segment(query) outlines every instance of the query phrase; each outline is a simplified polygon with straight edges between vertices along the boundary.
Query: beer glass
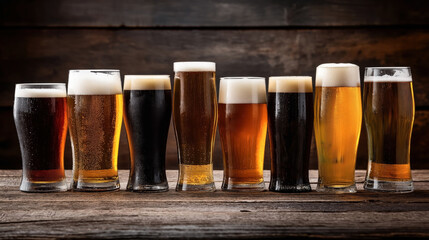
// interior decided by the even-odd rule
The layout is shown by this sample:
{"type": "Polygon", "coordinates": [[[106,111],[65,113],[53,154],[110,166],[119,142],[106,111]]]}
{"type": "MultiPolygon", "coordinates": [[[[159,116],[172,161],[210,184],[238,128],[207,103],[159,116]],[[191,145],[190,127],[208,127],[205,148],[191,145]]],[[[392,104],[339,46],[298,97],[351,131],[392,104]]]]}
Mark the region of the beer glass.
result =
{"type": "Polygon", "coordinates": [[[352,64],[322,64],[317,67],[316,78],[314,125],[315,138],[317,149],[319,176],[317,188],[318,192],[351,193],[356,192],[355,179],[355,166],[358,143],[361,129],[362,116],[359,66],[352,64]]]}
{"type": "Polygon", "coordinates": [[[231,191],[252,190],[260,191],[264,190],[263,167],[265,146],[267,127],[267,112],[266,95],[265,78],[253,77],[226,77],[220,79],[219,96],[219,131],[223,153],[224,173],[222,189],[231,191]]]}
{"type": "Polygon", "coordinates": [[[364,115],[368,137],[368,168],[364,188],[368,190],[394,192],[409,192],[413,191],[413,185],[410,167],[410,149],[411,135],[414,119],[415,110],[411,72],[409,67],[368,67],[365,72],[363,102],[364,100],[364,115]]]}
{"type": "Polygon", "coordinates": [[[312,78],[304,76],[292,76],[288,77],[269,77],[268,104],[268,119],[271,159],[271,179],[269,187],[269,191],[282,192],[304,192],[311,191],[308,174],[309,170],[309,163],[311,144],[313,129],[313,117],[314,113],[313,104],[313,95],[312,78]]]}
{"type": "Polygon", "coordinates": [[[77,191],[101,191],[114,190],[119,188],[119,182],[117,168],[117,162],[119,142],[123,110],[123,101],[120,74],[119,70],[70,70],[69,74],[67,104],[68,106],[68,112],[69,128],[72,146],[73,158],[73,171],[72,190],[77,191]]]}
{"type": "Polygon", "coordinates": [[[171,115],[171,90],[170,77],[167,75],[125,75],[124,80],[124,91],[123,95],[124,103],[124,120],[128,138],[131,161],[131,168],[127,188],[130,191],[143,191],[160,192],[168,190],[168,184],[166,176],[165,163],[166,146],[171,115]]]}
{"type": "Polygon", "coordinates": [[[215,79],[215,63],[211,62],[174,62],[174,69],[175,73],[173,95],[173,120],[175,131],[179,161],[179,174],[176,191],[214,191],[215,187],[213,177],[213,168],[212,157],[215,138],[217,119],[217,105],[215,79]]]}
{"type": "Polygon", "coordinates": [[[67,131],[66,86],[62,83],[36,83],[32,84],[16,84],[13,113],[21,151],[23,169],[20,190],[26,192],[51,192],[66,191],[67,189],[64,171],[64,149],[67,131]]]}

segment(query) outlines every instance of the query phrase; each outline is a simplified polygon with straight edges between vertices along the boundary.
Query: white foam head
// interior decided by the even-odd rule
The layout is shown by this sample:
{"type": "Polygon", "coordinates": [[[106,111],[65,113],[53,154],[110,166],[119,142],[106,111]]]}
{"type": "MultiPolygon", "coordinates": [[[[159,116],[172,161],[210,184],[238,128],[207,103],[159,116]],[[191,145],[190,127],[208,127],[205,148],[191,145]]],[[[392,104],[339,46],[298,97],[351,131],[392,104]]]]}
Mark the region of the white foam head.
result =
{"type": "Polygon", "coordinates": [[[275,93],[275,92],[290,93],[300,93],[311,92],[313,91],[312,86],[312,77],[308,76],[277,76],[273,77],[269,77],[269,85],[268,92],[275,93]]]}
{"type": "Polygon", "coordinates": [[[409,67],[367,67],[365,73],[364,82],[412,82],[412,79],[409,67]]]}
{"type": "Polygon", "coordinates": [[[121,83],[120,72],[119,70],[102,70],[95,69],[91,70],[69,70],[68,89],[68,95],[114,95],[122,93],[121,83]]]}
{"type": "Polygon", "coordinates": [[[266,95],[265,78],[259,77],[227,77],[220,79],[219,96],[219,103],[230,104],[256,103],[266,103],[266,95]]]}
{"type": "Polygon", "coordinates": [[[34,83],[36,84],[16,84],[15,91],[15,97],[28,98],[57,98],[66,97],[66,91],[65,84],[60,83],[50,84],[38,83],[34,83]]]}
{"type": "Polygon", "coordinates": [[[174,62],[174,72],[215,72],[216,70],[216,64],[213,62],[174,62]]]}
{"type": "Polygon", "coordinates": [[[124,90],[171,90],[171,86],[170,79],[169,75],[125,75],[124,78],[124,90]]]}
{"type": "Polygon", "coordinates": [[[327,64],[322,64],[317,67],[316,74],[316,87],[360,87],[360,79],[359,68],[357,65],[349,63],[329,63],[327,64]]]}

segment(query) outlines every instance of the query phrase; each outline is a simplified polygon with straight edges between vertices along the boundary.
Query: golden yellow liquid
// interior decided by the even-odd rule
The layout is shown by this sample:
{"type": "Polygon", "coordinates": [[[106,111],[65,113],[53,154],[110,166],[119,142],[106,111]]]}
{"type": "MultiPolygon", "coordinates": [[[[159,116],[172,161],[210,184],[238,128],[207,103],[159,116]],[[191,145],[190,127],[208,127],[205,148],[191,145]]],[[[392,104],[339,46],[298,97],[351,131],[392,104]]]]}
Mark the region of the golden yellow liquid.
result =
{"type": "Polygon", "coordinates": [[[314,123],[315,137],[317,148],[319,168],[319,184],[326,187],[341,188],[350,186],[354,184],[356,155],[359,139],[361,129],[362,117],[361,96],[360,87],[316,87],[315,96],[315,116],[314,123]]]}
{"type": "Polygon", "coordinates": [[[194,165],[180,164],[180,169],[179,169],[182,174],[179,175],[178,184],[183,185],[204,185],[213,183],[214,179],[212,174],[213,170],[213,166],[212,164],[200,165],[194,165]]]}

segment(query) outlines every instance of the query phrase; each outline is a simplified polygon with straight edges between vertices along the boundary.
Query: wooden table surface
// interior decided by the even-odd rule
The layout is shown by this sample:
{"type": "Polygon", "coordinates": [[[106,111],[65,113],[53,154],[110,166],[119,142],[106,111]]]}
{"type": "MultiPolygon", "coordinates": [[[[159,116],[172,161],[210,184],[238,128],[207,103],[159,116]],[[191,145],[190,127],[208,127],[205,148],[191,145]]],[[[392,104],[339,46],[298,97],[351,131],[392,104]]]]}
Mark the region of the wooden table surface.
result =
{"type": "MultiPolygon", "coordinates": [[[[174,191],[177,171],[167,171],[171,191],[163,193],[132,193],[123,191],[127,181],[128,170],[120,170],[121,191],[94,193],[82,193],[74,192],[39,194],[19,192],[21,170],[0,170],[0,238],[183,238],[204,238],[231,237],[249,238],[293,236],[298,237],[349,237],[356,238],[369,237],[374,238],[397,237],[429,237],[429,170],[417,170],[412,172],[415,183],[415,192],[408,194],[398,194],[374,193],[362,191],[362,185],[365,171],[356,171],[359,193],[338,195],[332,194],[323,194],[315,192],[296,194],[264,192],[250,193],[241,193],[217,191],[212,193],[179,193],[174,191]]],[[[313,190],[317,179],[317,171],[312,170],[309,175],[313,190]]],[[[220,188],[222,177],[222,171],[215,171],[216,187],[220,188]]],[[[265,180],[269,180],[269,171],[265,171],[265,180]]],[[[67,176],[71,176],[71,171],[66,171],[67,176]]]]}

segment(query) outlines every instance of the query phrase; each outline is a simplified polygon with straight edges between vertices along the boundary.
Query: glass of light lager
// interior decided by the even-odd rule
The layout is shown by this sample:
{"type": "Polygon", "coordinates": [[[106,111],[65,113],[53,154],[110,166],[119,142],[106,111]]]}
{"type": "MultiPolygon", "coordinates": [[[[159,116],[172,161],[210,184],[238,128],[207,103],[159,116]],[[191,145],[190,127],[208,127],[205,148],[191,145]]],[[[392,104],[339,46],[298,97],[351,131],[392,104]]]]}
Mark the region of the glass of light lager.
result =
{"type": "Polygon", "coordinates": [[[265,146],[267,127],[267,112],[265,78],[255,77],[226,77],[220,79],[219,96],[219,131],[223,153],[224,173],[222,189],[232,191],[249,190],[264,191],[263,167],[265,146]]]}
{"type": "Polygon", "coordinates": [[[20,190],[26,192],[51,192],[66,191],[67,189],[64,171],[64,149],[67,130],[66,88],[64,83],[36,83],[32,84],[16,84],[13,113],[21,150],[23,170],[20,190]]]}
{"type": "Polygon", "coordinates": [[[313,95],[312,78],[304,76],[291,76],[287,77],[269,77],[268,102],[268,120],[271,156],[271,178],[269,190],[277,192],[304,192],[311,191],[311,187],[309,181],[309,163],[311,144],[313,129],[313,117],[314,113],[313,104],[313,95]]]}
{"type": "Polygon", "coordinates": [[[409,192],[413,191],[413,185],[410,167],[410,143],[415,111],[411,72],[409,67],[368,67],[365,72],[363,102],[364,100],[364,114],[368,137],[368,153],[369,153],[367,173],[364,188],[368,190],[394,192],[409,192]]]}
{"type": "Polygon", "coordinates": [[[318,159],[319,176],[317,190],[321,192],[350,193],[356,192],[355,179],[355,166],[357,149],[361,130],[362,117],[361,94],[360,87],[359,66],[352,64],[322,64],[317,67],[314,111],[314,128],[318,159]]]}
{"type": "Polygon", "coordinates": [[[69,128],[72,146],[73,158],[73,171],[72,190],[77,191],[101,191],[114,190],[119,188],[119,182],[117,168],[117,162],[119,142],[123,110],[123,101],[120,74],[119,70],[70,70],[69,74],[67,104],[68,106],[68,112],[69,128]]]}
{"type": "Polygon", "coordinates": [[[140,191],[159,192],[168,190],[168,185],[165,168],[165,162],[166,146],[171,115],[172,102],[171,101],[171,87],[169,75],[125,75],[124,80],[124,120],[128,138],[131,161],[131,169],[127,186],[127,190],[132,191],[140,191]]]}
{"type": "Polygon", "coordinates": [[[174,62],[174,69],[175,73],[173,95],[173,120],[177,144],[179,161],[179,174],[176,191],[214,191],[215,187],[213,177],[213,167],[212,158],[217,121],[217,104],[215,80],[215,62],[174,62]]]}

